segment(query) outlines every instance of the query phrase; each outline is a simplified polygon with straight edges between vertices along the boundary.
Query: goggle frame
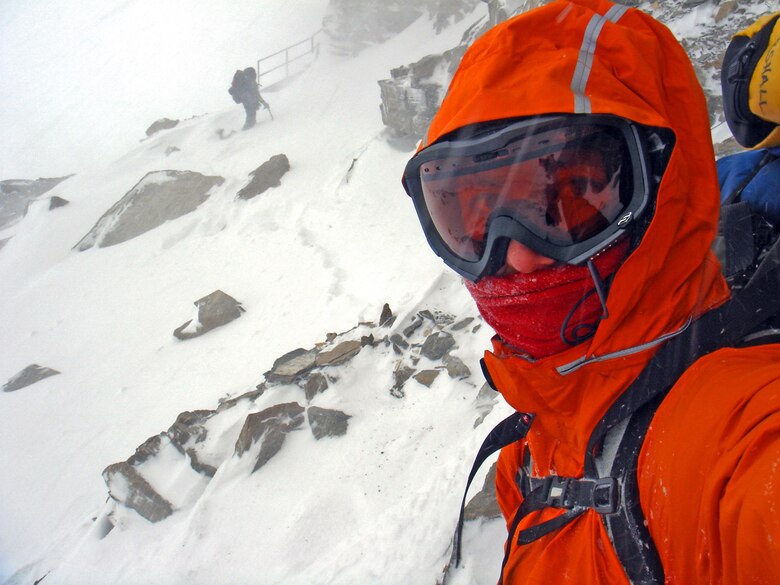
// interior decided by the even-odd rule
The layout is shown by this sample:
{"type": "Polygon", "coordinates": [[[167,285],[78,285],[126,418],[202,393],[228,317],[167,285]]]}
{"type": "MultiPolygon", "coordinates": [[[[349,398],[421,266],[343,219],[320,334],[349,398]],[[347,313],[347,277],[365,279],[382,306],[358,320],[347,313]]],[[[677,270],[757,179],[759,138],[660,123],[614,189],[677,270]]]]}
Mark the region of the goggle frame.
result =
{"type": "Polygon", "coordinates": [[[484,276],[494,274],[503,267],[510,240],[514,240],[526,246],[537,253],[563,263],[578,265],[582,264],[623,236],[649,210],[653,192],[650,181],[648,148],[641,125],[620,117],[609,115],[567,114],[505,120],[505,124],[495,130],[497,122],[488,124],[488,129],[465,138],[461,135],[471,127],[466,127],[459,132],[449,134],[421,150],[410,159],[405,168],[401,183],[413,202],[425,236],[433,251],[452,269],[469,280],[477,281],[484,276]],[[556,128],[563,128],[577,125],[598,125],[611,128],[619,132],[627,149],[627,157],[630,162],[632,192],[624,208],[607,228],[582,241],[566,245],[554,244],[536,235],[517,218],[503,212],[491,217],[487,226],[482,255],[476,260],[468,260],[459,256],[449,248],[435,226],[426,204],[420,171],[421,167],[428,162],[448,156],[472,156],[499,149],[528,135],[556,128]]]}

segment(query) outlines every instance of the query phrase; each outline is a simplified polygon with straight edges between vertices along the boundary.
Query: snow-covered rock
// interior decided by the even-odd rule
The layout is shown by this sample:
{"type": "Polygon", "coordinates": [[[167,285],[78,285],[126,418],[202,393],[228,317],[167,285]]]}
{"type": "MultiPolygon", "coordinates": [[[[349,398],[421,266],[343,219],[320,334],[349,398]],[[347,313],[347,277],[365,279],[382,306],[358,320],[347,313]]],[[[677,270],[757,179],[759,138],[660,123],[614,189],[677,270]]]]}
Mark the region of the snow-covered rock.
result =
{"type": "Polygon", "coordinates": [[[93,247],[108,247],[127,241],[158,227],[168,221],[176,219],[193,211],[208,199],[213,188],[224,183],[224,178],[217,176],[206,176],[198,172],[186,171],[164,170],[148,173],[102,216],[91,230],[73,247],[80,252],[93,247]]]}

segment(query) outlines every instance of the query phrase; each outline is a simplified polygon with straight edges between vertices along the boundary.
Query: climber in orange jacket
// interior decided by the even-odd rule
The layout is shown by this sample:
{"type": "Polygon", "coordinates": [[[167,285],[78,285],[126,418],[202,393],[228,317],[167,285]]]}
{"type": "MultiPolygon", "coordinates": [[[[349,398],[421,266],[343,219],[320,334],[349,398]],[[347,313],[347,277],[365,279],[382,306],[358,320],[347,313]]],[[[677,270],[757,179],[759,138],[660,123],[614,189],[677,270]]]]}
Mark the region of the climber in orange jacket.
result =
{"type": "Polygon", "coordinates": [[[780,584],[780,344],[719,349],[696,360],[671,386],[637,445],[638,456],[626,477],[614,479],[595,469],[609,441],[593,442],[594,432],[658,353],[728,303],[731,294],[711,247],[718,223],[719,193],[705,99],[687,56],[668,29],[643,12],[604,0],[557,0],[498,25],[479,38],[465,54],[441,106],[403,178],[431,247],[464,281],[484,318],[498,333],[484,359],[488,379],[530,427],[525,437],[502,448],[498,463],[497,497],[510,531],[499,582],[507,585],[548,583],[780,584]],[[635,486],[634,517],[641,518],[622,533],[612,523],[620,493],[629,493],[635,486]],[[636,555],[618,553],[644,533],[636,555]]]}

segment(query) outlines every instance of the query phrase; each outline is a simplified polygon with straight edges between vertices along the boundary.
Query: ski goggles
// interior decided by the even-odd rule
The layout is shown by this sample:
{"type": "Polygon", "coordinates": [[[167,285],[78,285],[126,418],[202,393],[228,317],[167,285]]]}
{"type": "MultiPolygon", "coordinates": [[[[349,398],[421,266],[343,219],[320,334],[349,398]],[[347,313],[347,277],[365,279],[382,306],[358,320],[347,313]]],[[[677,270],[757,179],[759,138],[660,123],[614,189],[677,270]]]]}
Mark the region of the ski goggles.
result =
{"type": "Polygon", "coordinates": [[[650,197],[647,149],[641,127],[621,118],[603,115],[560,115],[470,126],[447,136],[418,152],[406,165],[402,182],[413,201],[427,240],[433,249],[452,269],[473,281],[498,271],[504,265],[509,242],[514,239],[541,255],[569,264],[581,264],[616,240],[647,210],[650,197]]]}

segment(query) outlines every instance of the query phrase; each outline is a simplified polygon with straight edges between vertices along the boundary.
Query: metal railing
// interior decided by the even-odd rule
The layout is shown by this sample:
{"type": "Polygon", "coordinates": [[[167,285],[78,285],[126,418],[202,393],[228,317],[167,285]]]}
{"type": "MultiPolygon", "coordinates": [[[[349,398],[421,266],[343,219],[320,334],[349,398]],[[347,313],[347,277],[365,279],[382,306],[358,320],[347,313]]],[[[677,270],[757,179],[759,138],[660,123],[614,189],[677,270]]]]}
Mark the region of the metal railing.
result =
{"type": "Polygon", "coordinates": [[[257,66],[256,68],[258,85],[264,76],[284,68],[284,75],[282,79],[287,79],[290,75],[290,64],[305,58],[310,55],[317,56],[319,49],[319,43],[316,39],[317,35],[323,30],[321,28],[308,38],[287,47],[257,60],[257,66]],[[261,69],[261,64],[265,64],[266,69],[261,69]]]}

